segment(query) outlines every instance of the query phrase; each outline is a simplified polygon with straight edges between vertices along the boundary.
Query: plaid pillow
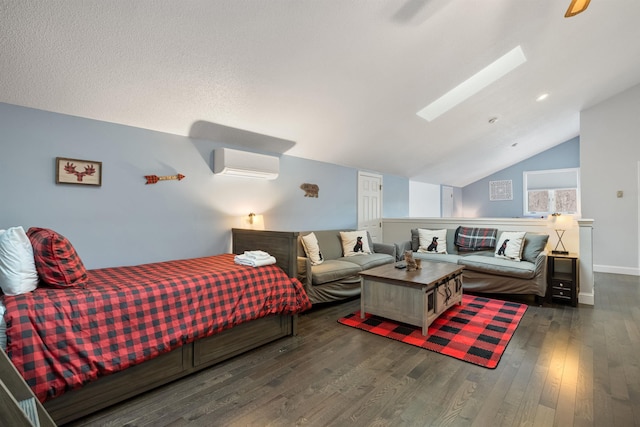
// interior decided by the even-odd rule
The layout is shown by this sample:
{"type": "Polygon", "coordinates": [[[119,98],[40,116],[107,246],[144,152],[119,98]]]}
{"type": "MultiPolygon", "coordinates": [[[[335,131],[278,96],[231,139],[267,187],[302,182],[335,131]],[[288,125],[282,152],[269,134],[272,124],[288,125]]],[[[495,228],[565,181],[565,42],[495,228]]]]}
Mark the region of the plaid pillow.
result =
{"type": "Polygon", "coordinates": [[[63,288],[75,286],[83,286],[87,284],[88,279],[86,270],[80,258],[68,239],[52,230],[41,228],[33,227],[26,231],[33,247],[35,264],[38,275],[41,281],[50,286],[57,288],[63,288]]]}

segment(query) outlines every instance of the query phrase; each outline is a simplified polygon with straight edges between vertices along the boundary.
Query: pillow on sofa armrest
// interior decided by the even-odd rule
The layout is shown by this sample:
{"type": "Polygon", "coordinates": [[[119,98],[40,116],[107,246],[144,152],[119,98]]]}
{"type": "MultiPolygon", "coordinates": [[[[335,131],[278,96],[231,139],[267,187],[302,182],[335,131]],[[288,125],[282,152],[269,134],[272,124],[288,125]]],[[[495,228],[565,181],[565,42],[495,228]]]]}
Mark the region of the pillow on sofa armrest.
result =
{"type": "Polygon", "coordinates": [[[523,260],[535,263],[537,258],[539,254],[545,250],[548,241],[549,235],[545,234],[531,233],[526,233],[525,237],[523,250],[522,257],[523,260]]]}
{"type": "Polygon", "coordinates": [[[371,254],[371,249],[369,243],[369,238],[367,230],[359,230],[357,231],[341,231],[340,235],[343,251],[343,256],[347,257],[362,254],[371,254]]]}
{"type": "Polygon", "coordinates": [[[502,258],[514,261],[521,261],[522,255],[524,238],[526,233],[522,232],[505,231],[500,236],[498,240],[498,244],[496,245],[495,258],[502,258]]]}
{"type": "Polygon", "coordinates": [[[320,264],[324,261],[315,233],[311,232],[309,235],[301,236],[302,245],[307,256],[310,260],[312,265],[316,265],[320,264]]]}
{"type": "Polygon", "coordinates": [[[446,254],[447,252],[447,230],[445,229],[432,230],[419,228],[418,230],[419,242],[419,246],[417,252],[428,252],[446,254]]]}
{"type": "Polygon", "coordinates": [[[410,241],[405,241],[403,242],[396,243],[394,244],[395,248],[396,260],[401,262],[404,258],[404,254],[406,250],[412,251],[412,242],[410,241]]]}
{"type": "Polygon", "coordinates": [[[374,253],[379,253],[391,255],[395,260],[396,256],[396,246],[393,244],[377,243],[373,242],[375,243],[372,243],[374,253]]]}

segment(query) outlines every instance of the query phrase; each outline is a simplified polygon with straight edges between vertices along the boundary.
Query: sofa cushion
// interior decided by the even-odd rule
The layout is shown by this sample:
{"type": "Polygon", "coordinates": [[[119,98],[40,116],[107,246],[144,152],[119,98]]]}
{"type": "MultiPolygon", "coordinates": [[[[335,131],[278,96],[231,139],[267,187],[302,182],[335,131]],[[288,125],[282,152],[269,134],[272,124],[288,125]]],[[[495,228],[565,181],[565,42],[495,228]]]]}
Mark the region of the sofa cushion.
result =
{"type": "MultiPolygon", "coordinates": [[[[324,260],[336,259],[342,256],[342,247],[338,230],[317,230],[312,232],[315,234],[319,246],[322,252],[323,258],[324,260]]],[[[301,238],[299,238],[299,243],[298,253],[302,256],[306,256],[301,238]]],[[[300,235],[305,235],[311,233],[311,230],[306,232],[301,232],[300,235]]]]}
{"type": "Polygon", "coordinates": [[[420,244],[419,243],[419,233],[417,228],[413,229],[411,229],[411,245],[410,249],[415,253],[418,249],[420,244]]]}
{"type": "Polygon", "coordinates": [[[447,253],[447,230],[445,229],[434,230],[418,228],[419,246],[417,252],[429,252],[445,254],[447,253]]]}
{"type": "Polygon", "coordinates": [[[386,254],[392,256],[394,259],[396,256],[396,245],[394,244],[379,243],[375,242],[370,242],[370,244],[373,250],[373,253],[377,253],[386,254]]]}
{"type": "Polygon", "coordinates": [[[484,256],[472,255],[468,255],[459,258],[458,264],[463,266],[467,269],[495,275],[506,276],[510,276],[522,279],[532,279],[535,275],[535,264],[527,261],[515,262],[508,259],[500,258],[493,258],[484,256]]]}
{"type": "Polygon", "coordinates": [[[494,258],[495,256],[494,250],[479,250],[481,251],[467,252],[460,252],[461,257],[462,256],[482,256],[487,257],[494,258]]]}
{"type": "Polygon", "coordinates": [[[427,261],[444,262],[456,264],[461,257],[460,255],[450,254],[443,254],[424,252],[414,252],[413,255],[415,259],[421,259],[427,261]]]}
{"type": "Polygon", "coordinates": [[[372,254],[339,258],[338,260],[356,264],[363,270],[390,263],[395,262],[394,257],[390,255],[381,253],[372,253],[372,254]]]}
{"type": "Polygon", "coordinates": [[[535,263],[537,258],[542,251],[544,251],[549,237],[547,234],[526,233],[525,238],[522,259],[526,261],[533,262],[535,263]]]}
{"type": "Polygon", "coordinates": [[[301,236],[301,240],[304,250],[312,265],[316,265],[320,264],[324,261],[315,233],[312,232],[304,236],[301,236]]]}
{"type": "Polygon", "coordinates": [[[513,261],[521,261],[522,256],[524,237],[526,233],[524,232],[504,231],[499,238],[496,247],[495,256],[513,261]]]}
{"type": "Polygon", "coordinates": [[[356,231],[341,231],[340,235],[343,251],[343,256],[346,257],[354,256],[364,254],[369,254],[372,252],[369,244],[368,232],[365,230],[358,230],[356,231]]]}
{"type": "Polygon", "coordinates": [[[335,281],[351,276],[356,275],[361,271],[361,267],[356,263],[339,260],[334,260],[326,259],[322,264],[311,266],[312,278],[312,285],[318,285],[335,281]]]}
{"type": "MultiPolygon", "coordinates": [[[[455,229],[447,229],[446,233],[447,253],[452,254],[457,254],[458,252],[457,248],[454,243],[455,235],[455,229]]],[[[411,229],[411,234],[410,249],[414,252],[418,251],[420,244],[418,228],[413,228],[415,229],[411,229]]],[[[403,251],[397,252],[397,255],[401,257],[405,250],[401,250],[403,251]]]]}

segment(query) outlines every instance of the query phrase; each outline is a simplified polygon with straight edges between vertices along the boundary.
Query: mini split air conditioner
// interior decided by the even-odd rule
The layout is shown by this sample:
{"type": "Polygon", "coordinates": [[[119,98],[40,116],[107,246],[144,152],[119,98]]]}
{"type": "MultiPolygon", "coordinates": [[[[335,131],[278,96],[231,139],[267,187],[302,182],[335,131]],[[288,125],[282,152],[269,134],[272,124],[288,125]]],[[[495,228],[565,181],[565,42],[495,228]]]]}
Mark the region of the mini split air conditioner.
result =
{"type": "Polygon", "coordinates": [[[279,157],[225,148],[219,148],[214,151],[214,174],[266,179],[277,179],[279,172],[279,157]]]}

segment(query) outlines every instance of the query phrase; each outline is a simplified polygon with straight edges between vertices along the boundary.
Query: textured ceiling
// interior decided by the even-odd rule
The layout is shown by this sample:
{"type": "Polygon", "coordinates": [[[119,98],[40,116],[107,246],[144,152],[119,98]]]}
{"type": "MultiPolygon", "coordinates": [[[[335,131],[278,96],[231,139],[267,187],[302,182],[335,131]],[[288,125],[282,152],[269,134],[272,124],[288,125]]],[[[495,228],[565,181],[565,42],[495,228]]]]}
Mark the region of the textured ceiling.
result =
{"type": "Polygon", "coordinates": [[[258,151],[272,151],[439,184],[462,186],[579,135],[579,112],[640,82],[640,0],[593,0],[586,12],[566,20],[563,16],[570,0],[367,0],[217,0],[187,1],[163,0],[131,1],[96,0],[0,0],[0,102],[223,142],[220,135],[258,151]],[[529,61],[476,95],[429,123],[415,113],[519,44],[529,61]],[[545,102],[534,101],[541,92],[551,93],[545,102]]]}

